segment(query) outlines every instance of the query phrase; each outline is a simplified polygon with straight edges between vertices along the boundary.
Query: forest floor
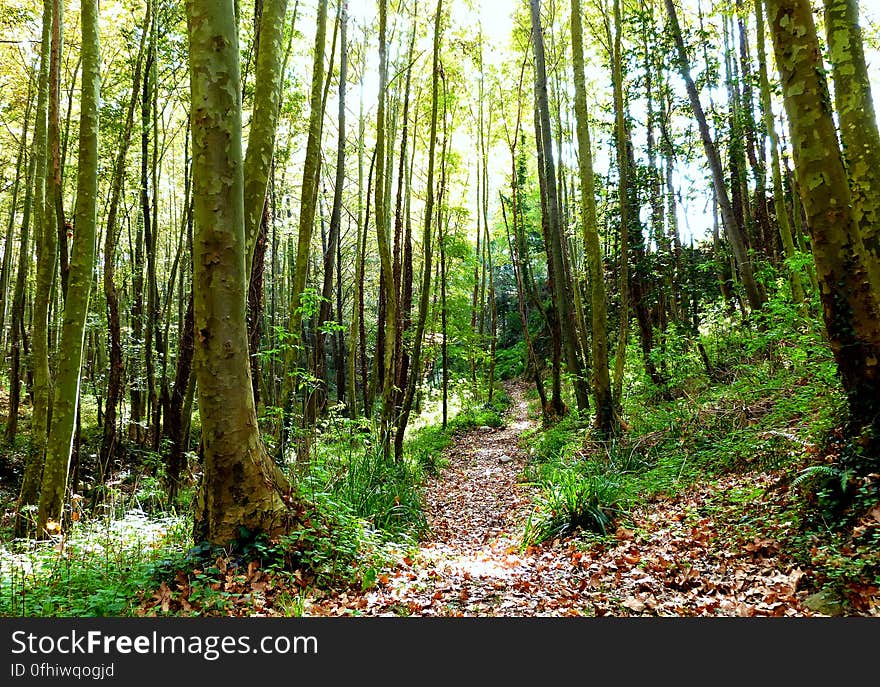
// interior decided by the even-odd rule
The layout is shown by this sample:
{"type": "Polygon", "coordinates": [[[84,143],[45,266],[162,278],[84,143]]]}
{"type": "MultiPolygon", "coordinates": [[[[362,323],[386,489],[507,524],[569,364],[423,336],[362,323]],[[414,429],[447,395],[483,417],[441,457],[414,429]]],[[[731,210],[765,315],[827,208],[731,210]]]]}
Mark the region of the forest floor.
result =
{"type": "Polygon", "coordinates": [[[522,531],[532,512],[536,487],[523,479],[529,456],[521,436],[531,426],[524,382],[508,384],[512,402],[505,426],[496,429],[480,427],[458,434],[445,454],[449,464],[425,487],[425,508],[431,530],[417,552],[380,571],[373,589],[337,591],[304,600],[303,615],[414,616],[603,616],[640,615],[687,616],[821,616],[803,604],[812,592],[804,587],[805,572],[784,559],[779,540],[771,536],[745,536],[736,521],[744,514],[733,496],[745,489],[764,489],[769,496],[757,507],[773,509],[778,475],[771,471],[730,474],[638,507],[617,528],[613,536],[591,539],[574,537],[522,548],[522,531]]]}

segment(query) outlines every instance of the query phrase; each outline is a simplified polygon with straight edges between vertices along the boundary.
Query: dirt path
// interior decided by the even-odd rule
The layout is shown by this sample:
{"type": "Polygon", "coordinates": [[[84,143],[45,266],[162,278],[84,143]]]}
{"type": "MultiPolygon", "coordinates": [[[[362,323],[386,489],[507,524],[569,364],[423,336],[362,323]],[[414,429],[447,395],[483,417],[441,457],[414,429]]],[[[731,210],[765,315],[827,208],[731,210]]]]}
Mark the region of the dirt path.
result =
{"type": "Polygon", "coordinates": [[[520,434],[530,426],[522,383],[508,386],[513,402],[504,428],[477,428],[457,436],[446,455],[450,464],[426,488],[426,510],[431,531],[415,558],[403,558],[395,567],[381,572],[377,586],[364,593],[340,593],[305,605],[307,615],[519,616],[644,615],[810,615],[801,603],[807,593],[798,589],[803,572],[784,568],[776,559],[776,543],[772,540],[757,541],[737,554],[719,537],[719,528],[711,517],[702,517],[700,506],[711,490],[735,487],[735,479],[751,485],[770,476],[742,475],[670,501],[652,504],[650,511],[633,514],[634,529],[619,528],[613,544],[586,549],[575,541],[557,542],[520,552],[521,531],[533,506],[533,488],[520,481],[528,455],[519,445],[520,434]]]}

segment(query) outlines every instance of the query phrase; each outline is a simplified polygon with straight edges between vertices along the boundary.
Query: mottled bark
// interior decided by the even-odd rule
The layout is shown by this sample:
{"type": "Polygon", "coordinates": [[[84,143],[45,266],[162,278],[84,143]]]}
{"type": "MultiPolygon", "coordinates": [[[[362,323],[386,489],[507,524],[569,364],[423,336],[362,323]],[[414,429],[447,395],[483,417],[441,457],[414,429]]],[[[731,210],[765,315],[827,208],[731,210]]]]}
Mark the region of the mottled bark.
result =
{"type": "Polygon", "coordinates": [[[824,15],[829,55],[834,83],[834,104],[839,120],[842,148],[852,199],[854,218],[859,228],[868,258],[868,267],[876,281],[880,284],[880,137],[859,23],[858,0],[824,0],[824,15]]]}
{"type": "Polygon", "coordinates": [[[63,311],[60,349],[65,353],[59,357],[54,397],[52,425],[48,438],[38,513],[38,532],[43,532],[49,520],[60,520],[66,488],[80,393],[81,364],[84,342],[85,326],[93,277],[96,233],[98,178],[98,149],[101,66],[98,30],[98,0],[81,0],[82,59],[82,79],[80,108],[77,192],[74,215],[76,234],[72,249],[67,294],[63,311]]]}
{"type": "Polygon", "coordinates": [[[242,158],[239,47],[232,0],[188,0],[187,5],[193,141],[193,273],[195,368],[199,394],[204,471],[196,506],[194,539],[225,545],[245,535],[265,533],[271,536],[284,531],[289,525],[285,499],[290,489],[287,481],[267,455],[261,441],[251,387],[246,320],[246,243],[244,223],[244,184],[242,158]]]}
{"type": "Polygon", "coordinates": [[[880,308],[877,301],[878,287],[866,265],[864,246],[860,235],[842,155],[838,145],[813,17],[809,0],[767,0],[766,7],[782,84],[786,111],[790,124],[796,174],[811,239],[828,337],[848,399],[853,423],[857,429],[870,424],[875,431],[875,437],[869,448],[869,457],[876,460],[876,431],[880,415],[880,308]]]}

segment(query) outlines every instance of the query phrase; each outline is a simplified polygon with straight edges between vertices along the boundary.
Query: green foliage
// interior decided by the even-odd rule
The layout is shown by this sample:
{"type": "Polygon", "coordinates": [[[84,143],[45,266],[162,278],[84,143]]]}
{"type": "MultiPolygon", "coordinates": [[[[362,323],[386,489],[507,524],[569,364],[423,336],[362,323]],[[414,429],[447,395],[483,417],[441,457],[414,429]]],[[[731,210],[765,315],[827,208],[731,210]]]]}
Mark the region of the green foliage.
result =
{"type": "Polygon", "coordinates": [[[331,484],[331,493],[336,500],[349,506],[355,515],[368,519],[376,528],[390,532],[414,531],[419,532],[425,529],[426,523],[421,508],[421,498],[420,489],[421,477],[418,465],[408,460],[397,462],[383,454],[378,442],[361,452],[355,451],[351,453],[344,474],[331,484]]]}
{"type": "Polygon", "coordinates": [[[496,350],[495,364],[496,364],[495,372],[499,379],[504,380],[510,379],[522,376],[525,370],[525,362],[527,358],[526,344],[522,340],[508,348],[500,348],[496,350]]]}
{"type": "Polygon", "coordinates": [[[446,461],[442,457],[443,451],[448,447],[452,440],[450,432],[437,425],[432,425],[421,428],[415,432],[414,436],[405,443],[405,452],[408,457],[416,462],[426,474],[438,475],[446,461]]]}
{"type": "Polygon", "coordinates": [[[181,556],[188,544],[190,524],[178,516],[147,517],[142,512],[132,511],[123,518],[102,517],[86,522],[75,522],[64,535],[58,535],[47,541],[19,540],[0,548],[0,616],[114,616],[131,614],[138,602],[138,592],[151,588],[156,563],[172,552],[181,556]]]}
{"type": "Polygon", "coordinates": [[[617,518],[622,512],[622,505],[625,500],[625,492],[622,485],[612,474],[584,474],[578,469],[567,466],[556,470],[550,475],[545,474],[542,492],[537,508],[528,519],[523,537],[523,544],[527,546],[574,533],[580,530],[592,531],[604,535],[612,529],[617,518]]]}

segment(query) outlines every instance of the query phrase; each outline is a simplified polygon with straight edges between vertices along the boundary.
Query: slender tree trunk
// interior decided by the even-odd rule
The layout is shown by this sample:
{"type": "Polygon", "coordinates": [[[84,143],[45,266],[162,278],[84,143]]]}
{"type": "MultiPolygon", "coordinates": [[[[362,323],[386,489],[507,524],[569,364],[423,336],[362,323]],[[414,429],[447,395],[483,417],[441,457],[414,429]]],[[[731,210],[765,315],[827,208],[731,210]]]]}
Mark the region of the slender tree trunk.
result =
{"type": "Polygon", "coordinates": [[[422,251],[423,255],[421,288],[419,296],[419,305],[413,342],[409,379],[398,419],[394,440],[394,453],[396,461],[402,460],[404,437],[422,374],[421,364],[424,339],[430,304],[432,261],[432,226],[435,200],[434,191],[435,155],[436,149],[440,70],[440,56],[442,37],[442,0],[438,0],[434,18],[431,94],[431,117],[428,150],[428,161],[426,197],[422,238],[422,251]]]}
{"type": "Polygon", "coordinates": [[[325,410],[329,393],[329,385],[326,371],[325,342],[327,336],[334,336],[331,332],[324,333],[325,324],[331,321],[331,311],[333,291],[334,270],[340,239],[341,228],[342,196],[345,179],[345,127],[346,87],[348,60],[347,49],[347,0],[340,0],[340,24],[341,28],[339,84],[337,125],[338,129],[335,184],[328,239],[323,259],[323,282],[319,310],[315,352],[316,360],[316,374],[321,385],[316,391],[316,413],[321,414],[325,410]]]}
{"type": "Polygon", "coordinates": [[[606,303],[603,263],[596,216],[594,175],[584,73],[583,35],[580,0],[571,0],[571,24],[575,95],[575,107],[581,199],[581,228],[590,288],[591,323],[592,327],[591,346],[593,375],[592,384],[596,406],[595,425],[604,435],[612,434],[615,430],[614,409],[609,370],[606,303]]]}
{"type": "Polygon", "coordinates": [[[358,127],[358,153],[357,158],[358,176],[357,205],[357,233],[355,245],[354,290],[352,302],[352,314],[349,335],[348,366],[348,396],[347,401],[349,417],[354,418],[358,416],[357,387],[357,369],[359,334],[361,324],[360,320],[363,300],[363,255],[360,249],[364,232],[365,218],[363,212],[364,175],[363,170],[365,120],[363,110],[363,83],[364,71],[362,67],[361,72],[360,95],[360,109],[358,127]]]}
{"type": "Polygon", "coordinates": [[[175,378],[171,395],[169,411],[166,417],[166,433],[171,442],[168,459],[168,488],[169,500],[173,502],[178,493],[185,464],[185,454],[187,446],[185,429],[189,427],[189,417],[184,415],[184,408],[191,375],[194,347],[194,319],[192,291],[187,300],[187,307],[183,322],[183,331],[179,342],[175,378]]]}
{"type": "Polygon", "coordinates": [[[285,359],[283,394],[284,420],[280,450],[284,450],[287,443],[287,429],[292,426],[292,418],[295,390],[295,367],[303,349],[302,330],[303,315],[301,298],[306,285],[309,262],[310,247],[317,201],[318,172],[320,167],[320,151],[323,117],[324,56],[327,18],[327,0],[319,0],[313,60],[309,128],[301,191],[299,229],[293,277],[288,330],[289,341],[285,359]]]}
{"type": "Polygon", "coordinates": [[[394,410],[394,353],[397,338],[398,302],[393,280],[393,266],[388,231],[386,196],[386,171],[386,133],[387,49],[386,41],[387,21],[387,0],[379,0],[379,87],[376,130],[377,139],[376,143],[375,216],[378,248],[381,267],[382,290],[385,298],[385,333],[383,359],[378,363],[382,370],[382,407],[380,427],[380,442],[383,450],[386,454],[390,451],[392,439],[391,435],[394,410]]]}
{"type": "Polygon", "coordinates": [[[109,204],[107,209],[103,253],[103,287],[107,310],[107,331],[109,354],[109,363],[104,423],[99,458],[100,479],[102,483],[118,450],[117,429],[117,412],[119,402],[122,396],[125,370],[123,356],[118,292],[115,277],[116,253],[119,234],[117,227],[119,210],[125,173],[125,167],[134,121],[134,114],[140,88],[140,82],[148,33],[147,28],[151,22],[151,4],[148,2],[132,82],[132,89],[123,130],[119,140],[117,153],[114,165],[109,204]]]}
{"type": "MultiPolygon", "coordinates": [[[[32,209],[34,176],[38,157],[32,154],[25,177],[25,197],[20,234],[17,271],[13,299],[11,333],[8,416],[5,432],[5,441],[9,444],[13,444],[17,431],[18,415],[20,399],[21,332],[23,328],[26,283],[30,257],[29,234],[32,209]]],[[[32,101],[33,79],[31,79],[21,138],[8,234],[10,239],[13,232],[20,172],[24,150],[26,146],[32,101]]],[[[11,260],[12,246],[11,240],[6,243],[4,254],[4,264],[10,268],[6,261],[7,257],[11,260]]],[[[5,281],[3,285],[4,305],[5,309],[5,281]]],[[[0,311],[0,320],[4,313],[0,311]]]]}
{"type": "Polygon", "coordinates": [[[254,248],[263,222],[268,180],[273,156],[281,98],[284,31],[288,0],[263,0],[257,31],[258,40],[255,76],[253,113],[250,122],[247,149],[244,165],[245,187],[245,226],[247,245],[247,274],[251,273],[254,248]]]}
{"type": "MultiPolygon", "coordinates": [[[[764,0],[755,0],[755,8],[757,31],[757,45],[759,60],[759,85],[764,127],[769,137],[774,209],[778,228],[785,256],[789,261],[795,257],[795,248],[788,213],[786,206],[779,157],[779,144],[774,120],[766,60],[765,33],[763,10],[764,0]]],[[[806,300],[799,271],[789,264],[786,268],[788,275],[793,300],[797,304],[801,304],[806,300]]]]}
{"type": "Polygon", "coordinates": [[[687,90],[692,109],[698,125],[700,135],[713,178],[713,185],[719,204],[724,228],[731,245],[750,306],[754,310],[760,310],[764,302],[765,298],[755,278],[742,227],[736,219],[725,183],[722,164],[710,132],[696,86],[690,74],[690,66],[673,0],[665,0],[672,36],[676,44],[678,65],[687,90]]]}
{"type": "Polygon", "coordinates": [[[46,118],[45,141],[40,140],[39,131],[35,137],[35,151],[38,156],[45,148],[45,162],[37,162],[46,172],[37,174],[37,183],[35,223],[37,236],[37,258],[33,312],[33,345],[32,349],[34,372],[33,390],[34,396],[31,429],[31,451],[24,475],[19,506],[36,503],[46,454],[52,387],[52,381],[49,363],[49,313],[57,254],[57,233],[54,221],[55,205],[54,198],[59,189],[59,91],[62,11],[60,0],[47,0],[44,7],[41,73],[48,66],[45,105],[41,108],[38,96],[38,121],[42,120],[45,106],[46,118]],[[42,194],[44,203],[38,203],[42,194]]]}
{"type": "Polygon", "coordinates": [[[67,296],[64,307],[60,349],[65,352],[59,359],[54,398],[52,427],[49,433],[38,513],[38,533],[44,531],[49,520],[60,520],[67,483],[80,391],[81,362],[84,343],[85,326],[93,277],[96,233],[96,206],[98,187],[98,148],[101,63],[98,30],[98,0],[81,0],[82,60],[82,82],[80,111],[77,192],[75,211],[76,236],[72,251],[67,296]]]}
{"type": "Polygon", "coordinates": [[[532,42],[535,58],[536,84],[536,103],[540,128],[540,147],[543,152],[543,166],[541,170],[545,179],[549,244],[548,249],[554,272],[554,298],[558,315],[567,368],[572,377],[578,409],[584,411],[589,407],[587,385],[583,374],[582,365],[577,353],[577,341],[574,329],[574,315],[571,304],[570,286],[567,282],[563,251],[563,229],[561,225],[551,136],[543,37],[540,16],[540,0],[530,0],[532,33],[532,42]]]}

